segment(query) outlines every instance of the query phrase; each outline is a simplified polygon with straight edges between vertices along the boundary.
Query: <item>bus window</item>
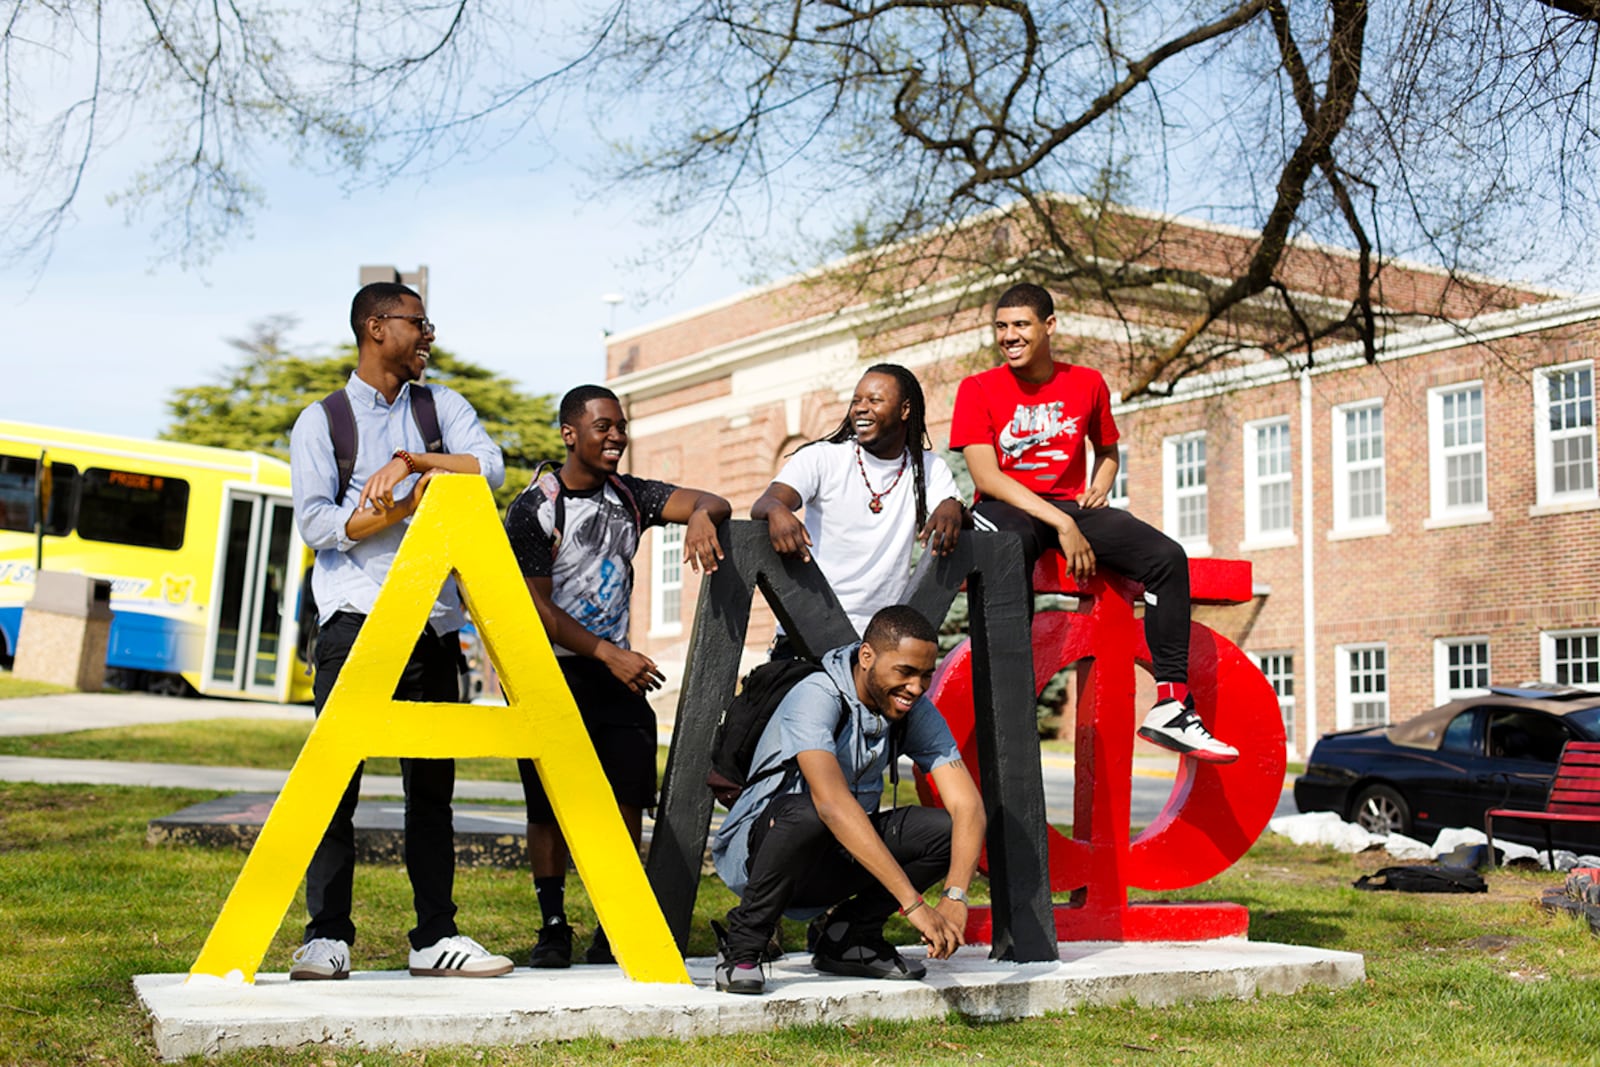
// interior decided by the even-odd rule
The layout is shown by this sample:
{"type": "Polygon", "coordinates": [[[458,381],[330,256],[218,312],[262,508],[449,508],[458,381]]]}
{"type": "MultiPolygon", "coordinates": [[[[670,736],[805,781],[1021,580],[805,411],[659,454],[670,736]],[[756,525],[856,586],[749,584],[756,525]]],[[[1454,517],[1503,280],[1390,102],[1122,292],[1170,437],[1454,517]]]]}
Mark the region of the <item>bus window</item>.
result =
{"type": "MultiPolygon", "coordinates": [[[[0,454],[0,530],[34,533],[37,457],[0,454]]],[[[65,536],[71,529],[71,504],[78,470],[71,464],[51,463],[51,495],[45,533],[52,536],[65,536]]]]}
{"type": "Polygon", "coordinates": [[[179,549],[184,541],[189,484],[185,480],[141,473],[88,467],[82,474],[77,524],[77,533],[82,539],[171,550],[179,549]]]}

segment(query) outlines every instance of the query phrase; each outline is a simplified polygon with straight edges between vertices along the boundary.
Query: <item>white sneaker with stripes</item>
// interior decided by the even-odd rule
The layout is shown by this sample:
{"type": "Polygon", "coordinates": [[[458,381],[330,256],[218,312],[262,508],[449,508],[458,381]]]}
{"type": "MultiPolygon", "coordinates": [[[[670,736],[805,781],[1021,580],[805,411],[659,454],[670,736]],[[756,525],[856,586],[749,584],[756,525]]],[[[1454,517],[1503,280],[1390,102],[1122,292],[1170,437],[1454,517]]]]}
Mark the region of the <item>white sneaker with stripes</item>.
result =
{"type": "Polygon", "coordinates": [[[420,949],[412,949],[409,954],[409,973],[414,976],[494,977],[506,974],[513,970],[514,964],[510,958],[492,954],[470,937],[458,934],[441,939],[433,945],[420,949]]]}
{"type": "Polygon", "coordinates": [[[315,938],[299,947],[293,954],[289,976],[290,980],[342,980],[349,977],[350,949],[348,944],[342,940],[327,938],[315,938]]]}

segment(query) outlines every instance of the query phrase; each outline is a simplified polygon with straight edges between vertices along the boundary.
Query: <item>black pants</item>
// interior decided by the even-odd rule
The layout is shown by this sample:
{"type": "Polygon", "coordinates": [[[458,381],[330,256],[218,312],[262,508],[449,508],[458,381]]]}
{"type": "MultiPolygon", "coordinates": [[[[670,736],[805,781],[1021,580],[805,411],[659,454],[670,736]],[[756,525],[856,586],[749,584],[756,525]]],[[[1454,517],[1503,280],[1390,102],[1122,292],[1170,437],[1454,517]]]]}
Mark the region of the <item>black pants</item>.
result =
{"type": "MultiPolygon", "coordinates": [[[[401,759],[405,797],[404,859],[412,886],[417,924],[409,935],[412,948],[422,948],[457,933],[452,895],[455,858],[451,807],[456,767],[452,759],[401,759]]],[[[355,858],[353,816],[357,805],[362,768],[358,765],[305,875],[309,918],[304,939],[331,938],[354,944],[355,928],[351,913],[355,858]]],[[[429,631],[420,636],[395,688],[394,699],[428,702],[460,702],[459,645],[456,633],[437,635],[429,631]]],[[[366,616],[340,611],[320,631],[315,655],[314,706],[319,716],[366,616]]]]}
{"type": "MultiPolygon", "coordinates": [[[[749,881],[739,905],[727,914],[731,959],[755,959],[762,951],[787,908],[836,908],[834,916],[854,926],[878,929],[899,905],[893,896],[843,848],[818,815],[811,794],[801,793],[777,796],[750,829],[749,881]]],[[[948,872],[952,830],[949,814],[940,808],[908,807],[870,815],[875,829],[919,893],[924,891],[948,872]]]]}
{"type": "MultiPolygon", "coordinates": [[[[1049,500],[1050,504],[1072,517],[1096,556],[1096,564],[1145,585],[1145,631],[1153,662],[1155,680],[1181,683],[1187,680],[1191,604],[1187,555],[1179,544],[1160,531],[1120,508],[1108,507],[1083,509],[1074,501],[1049,500]]],[[[1009,504],[985,499],[974,506],[974,527],[1017,533],[1021,539],[1029,576],[1043,551],[1060,548],[1055,529],[1009,504]]]]}

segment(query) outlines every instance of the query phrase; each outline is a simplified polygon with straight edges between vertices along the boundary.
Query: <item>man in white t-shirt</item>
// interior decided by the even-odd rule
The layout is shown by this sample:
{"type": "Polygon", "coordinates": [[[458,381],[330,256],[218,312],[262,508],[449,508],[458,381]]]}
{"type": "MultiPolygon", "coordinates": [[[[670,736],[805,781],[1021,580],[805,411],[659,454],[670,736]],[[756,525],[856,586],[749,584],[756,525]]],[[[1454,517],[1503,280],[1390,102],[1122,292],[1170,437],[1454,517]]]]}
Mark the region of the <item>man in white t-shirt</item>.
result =
{"type": "MultiPolygon", "coordinates": [[[[956,544],[965,514],[954,478],[947,464],[929,448],[922,388],[913,374],[904,367],[888,363],[871,366],[859,381],[844,419],[831,435],[796,450],[751,510],[752,519],[767,521],[772,544],[777,553],[815,560],[859,634],[878,608],[902,602],[910,578],[913,541],[919,541],[938,556],[950,553],[956,544]],[[795,513],[804,507],[804,522],[795,513]]],[[[775,659],[792,655],[781,631],[772,653],[775,659]]]]}

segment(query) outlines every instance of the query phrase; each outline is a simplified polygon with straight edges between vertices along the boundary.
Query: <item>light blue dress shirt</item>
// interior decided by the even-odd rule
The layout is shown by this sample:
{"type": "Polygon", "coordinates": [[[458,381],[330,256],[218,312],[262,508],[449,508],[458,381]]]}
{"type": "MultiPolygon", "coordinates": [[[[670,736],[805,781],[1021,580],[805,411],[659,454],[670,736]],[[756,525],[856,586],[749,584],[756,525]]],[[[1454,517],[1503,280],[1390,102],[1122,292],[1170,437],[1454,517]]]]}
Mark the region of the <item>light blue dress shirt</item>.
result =
{"type": "MultiPolygon", "coordinates": [[[[367,480],[391,459],[396,449],[421,454],[427,447],[410,408],[410,383],[403,385],[393,405],[353,372],[346,387],[355,419],[358,447],[352,478],[342,500],[333,500],[338,484],[337,463],[325,413],[320,402],[309,405],[298,417],[291,435],[290,455],[294,510],[301,537],[316,553],[311,584],[321,624],[339,610],[369,615],[411,518],[358,541],[349,538],[345,529],[367,480]]],[[[505,472],[501,450],[486,433],[469,403],[450,388],[431,385],[445,453],[474,455],[491,489],[503,484],[505,472]]],[[[430,625],[441,635],[459,629],[465,620],[454,577],[445,582],[430,614],[430,625]]],[[[396,501],[408,497],[419,477],[410,475],[395,488],[396,501]]]]}

